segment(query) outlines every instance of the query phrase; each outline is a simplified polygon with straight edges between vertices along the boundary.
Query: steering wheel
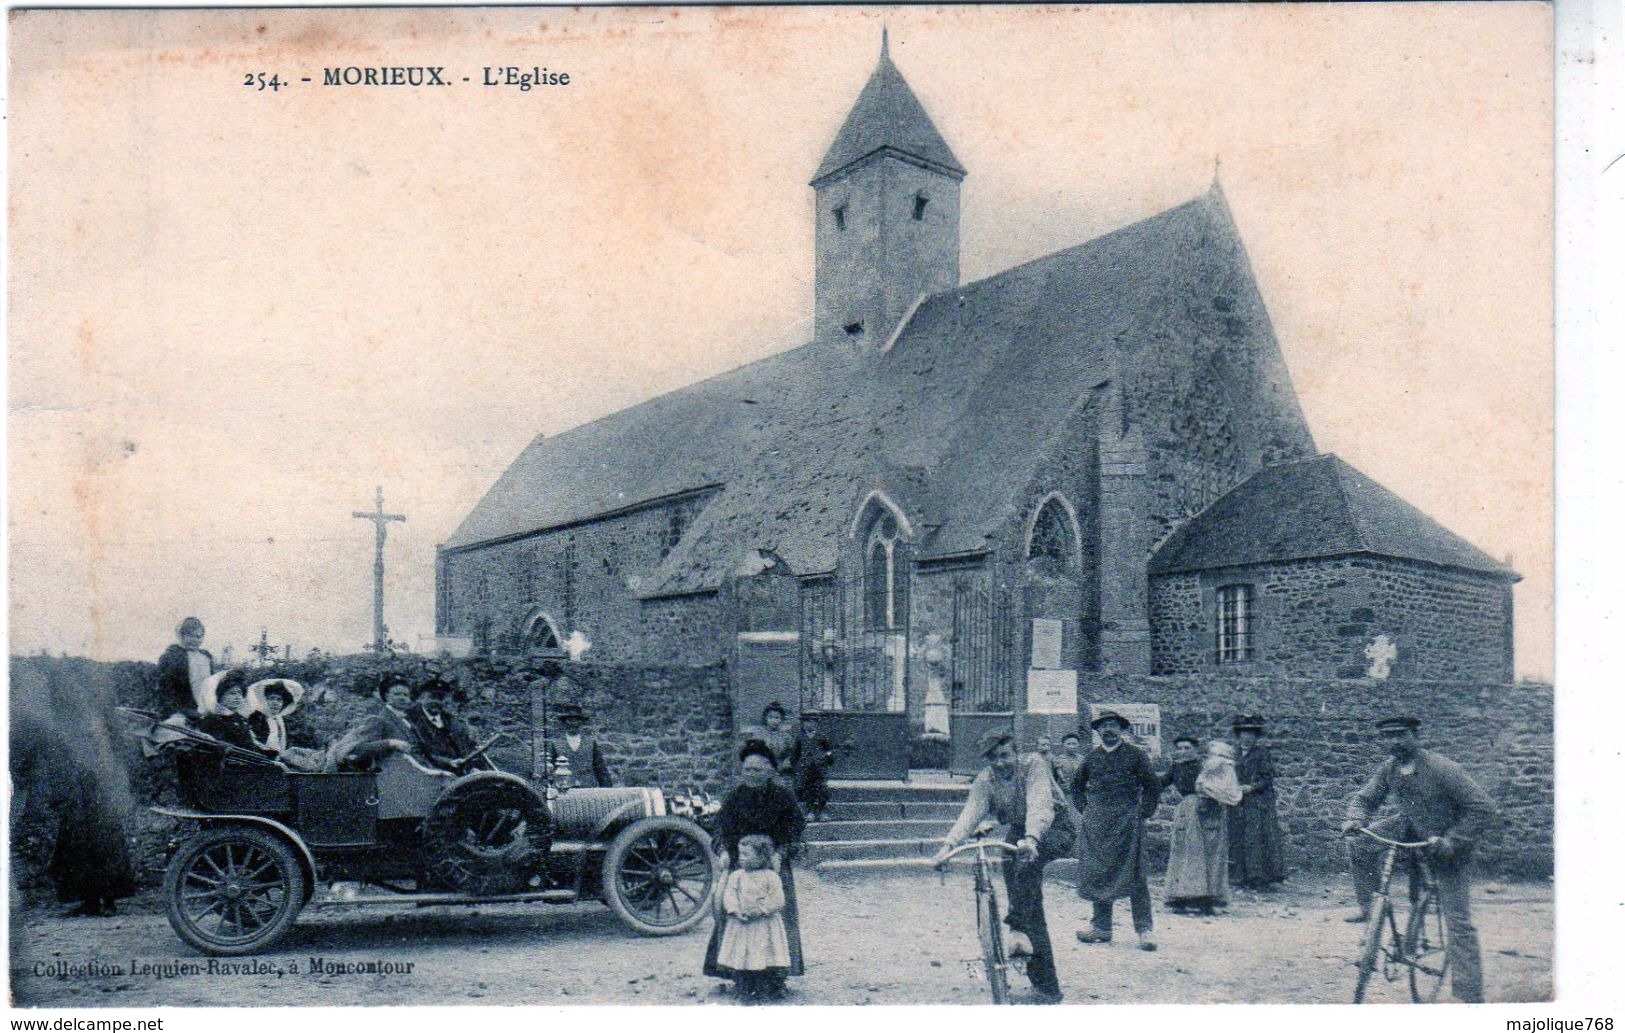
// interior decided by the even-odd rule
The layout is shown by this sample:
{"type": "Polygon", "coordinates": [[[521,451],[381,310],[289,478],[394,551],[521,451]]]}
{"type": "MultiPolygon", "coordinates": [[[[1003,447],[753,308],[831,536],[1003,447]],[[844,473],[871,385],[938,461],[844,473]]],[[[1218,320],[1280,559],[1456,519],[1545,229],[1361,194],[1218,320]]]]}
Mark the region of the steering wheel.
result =
{"type": "Polygon", "coordinates": [[[508,738],[506,733],[498,732],[476,746],[468,753],[454,761],[455,767],[464,768],[477,758],[483,759],[486,765],[491,769],[495,769],[496,765],[485,753],[498,742],[508,738]]]}

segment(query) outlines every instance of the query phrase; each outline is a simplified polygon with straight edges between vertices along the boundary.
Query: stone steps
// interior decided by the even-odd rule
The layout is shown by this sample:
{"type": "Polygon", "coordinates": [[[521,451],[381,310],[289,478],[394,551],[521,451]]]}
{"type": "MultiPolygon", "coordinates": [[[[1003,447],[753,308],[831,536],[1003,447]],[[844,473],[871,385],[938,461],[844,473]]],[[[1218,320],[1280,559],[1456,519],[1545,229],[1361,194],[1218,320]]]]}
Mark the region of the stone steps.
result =
{"type": "Polygon", "coordinates": [[[832,802],[825,812],[825,819],[832,822],[843,821],[889,821],[934,819],[951,823],[958,815],[963,804],[963,795],[956,801],[888,801],[876,800],[832,802]]]}
{"type": "Polygon", "coordinates": [[[804,838],[807,843],[864,840],[939,838],[945,836],[954,822],[950,819],[825,821],[807,824],[804,838]]]}
{"type": "Polygon", "coordinates": [[[941,845],[941,838],[886,838],[804,843],[803,848],[807,862],[820,867],[824,861],[893,858],[929,858],[941,845]]]}
{"type": "Polygon", "coordinates": [[[825,813],[826,820],[808,824],[805,836],[806,862],[822,873],[853,875],[914,870],[930,872],[930,860],[961,810],[968,793],[968,783],[951,779],[943,773],[921,773],[909,781],[833,781],[830,785],[831,804],[825,813]]]}

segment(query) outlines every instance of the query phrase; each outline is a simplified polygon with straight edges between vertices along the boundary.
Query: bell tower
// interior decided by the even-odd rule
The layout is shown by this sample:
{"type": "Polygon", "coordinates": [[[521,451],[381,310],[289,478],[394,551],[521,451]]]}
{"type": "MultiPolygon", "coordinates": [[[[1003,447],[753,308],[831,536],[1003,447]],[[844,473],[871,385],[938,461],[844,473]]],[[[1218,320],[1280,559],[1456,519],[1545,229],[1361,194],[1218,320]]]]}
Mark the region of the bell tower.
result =
{"type": "Polygon", "coordinates": [[[884,31],[879,61],[810,183],[815,191],[816,245],[814,334],[818,341],[844,341],[868,350],[882,348],[920,295],[954,287],[959,283],[959,190],[966,173],[889,57],[889,43],[884,31]]]}

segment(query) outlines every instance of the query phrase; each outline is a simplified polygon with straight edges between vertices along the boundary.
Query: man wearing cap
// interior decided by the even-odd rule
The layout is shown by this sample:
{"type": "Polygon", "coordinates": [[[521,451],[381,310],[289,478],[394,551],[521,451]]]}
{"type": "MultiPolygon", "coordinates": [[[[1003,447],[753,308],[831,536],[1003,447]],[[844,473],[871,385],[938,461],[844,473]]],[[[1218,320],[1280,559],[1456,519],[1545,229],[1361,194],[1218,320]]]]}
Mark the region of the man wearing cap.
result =
{"type": "MultiPolygon", "coordinates": [[[[1420,747],[1419,720],[1411,715],[1381,719],[1376,725],[1391,756],[1360,791],[1351,798],[1342,831],[1349,836],[1362,827],[1390,839],[1428,842],[1431,865],[1439,883],[1440,903],[1448,934],[1448,959],[1454,995],[1463,1002],[1478,1003],[1483,1001],[1481,955],[1469,903],[1471,854],[1474,843],[1495,815],[1495,803],[1458,763],[1420,747]],[[1391,797],[1400,813],[1372,823],[1371,816],[1391,797]]],[[[1350,839],[1350,858],[1359,910],[1349,922],[1367,922],[1384,847],[1362,835],[1350,839]]]]}
{"type": "Polygon", "coordinates": [[[1042,897],[1044,865],[1067,852],[1068,827],[1055,816],[1065,814],[1064,805],[1045,758],[1036,754],[1018,757],[1012,732],[996,729],[985,734],[977,745],[990,764],[973,779],[966,804],[935,858],[939,864],[989,816],[1007,828],[1006,840],[1019,848],[1020,853],[1003,857],[1003,873],[1009,902],[1006,923],[1012,931],[1011,954],[1030,954],[1026,970],[1039,1003],[1059,1003],[1062,997],[1055,968],[1042,897]]]}
{"type": "Polygon", "coordinates": [[[1152,934],[1152,906],[1146,877],[1145,824],[1157,807],[1163,783],[1143,750],[1124,739],[1130,722],[1112,711],[1102,711],[1090,722],[1102,743],[1089,751],[1072,787],[1074,801],[1081,812],[1078,895],[1094,904],[1090,929],[1077,932],[1080,943],[1105,944],[1112,940],[1112,915],[1115,899],[1126,896],[1130,899],[1133,922],[1141,950],[1157,950],[1152,934]]]}
{"type": "MultiPolygon", "coordinates": [[[[613,774],[595,737],[587,733],[588,715],[580,704],[569,699],[552,707],[552,713],[563,729],[563,735],[550,740],[548,761],[551,769],[561,757],[568,763],[572,787],[594,788],[614,786],[613,774]]],[[[568,678],[561,678],[552,686],[556,692],[561,685],[572,686],[568,678]]]]}
{"type": "Polygon", "coordinates": [[[420,755],[427,764],[444,770],[463,773],[463,759],[474,749],[476,742],[466,723],[446,708],[457,692],[455,687],[440,677],[432,677],[415,688],[415,704],[407,716],[417,737],[420,755]]]}

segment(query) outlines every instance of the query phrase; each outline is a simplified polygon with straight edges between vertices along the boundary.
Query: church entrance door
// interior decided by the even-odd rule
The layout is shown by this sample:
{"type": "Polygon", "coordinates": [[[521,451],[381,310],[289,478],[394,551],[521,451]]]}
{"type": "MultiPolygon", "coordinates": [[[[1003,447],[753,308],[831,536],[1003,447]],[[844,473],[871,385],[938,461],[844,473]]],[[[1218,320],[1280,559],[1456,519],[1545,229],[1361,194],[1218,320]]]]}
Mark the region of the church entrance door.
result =
{"type": "Polygon", "coordinates": [[[909,728],[906,700],[909,654],[906,612],[893,615],[892,627],[865,627],[861,596],[852,587],[832,577],[802,582],[801,657],[802,710],[804,717],[815,717],[835,750],[830,777],[853,779],[906,779],[909,759],[909,728]]]}

